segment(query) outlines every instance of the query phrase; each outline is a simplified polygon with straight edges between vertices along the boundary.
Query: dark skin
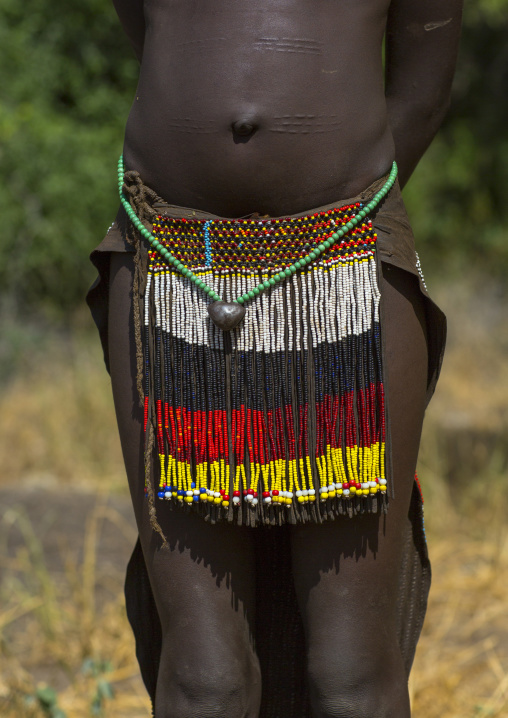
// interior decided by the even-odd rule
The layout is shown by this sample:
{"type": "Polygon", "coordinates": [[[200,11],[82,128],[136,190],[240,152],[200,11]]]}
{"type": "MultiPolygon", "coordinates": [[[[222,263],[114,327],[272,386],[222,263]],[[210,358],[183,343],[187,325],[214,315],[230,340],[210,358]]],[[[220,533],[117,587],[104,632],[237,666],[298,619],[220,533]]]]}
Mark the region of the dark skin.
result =
{"type": "MultiPolygon", "coordinates": [[[[285,0],[205,2],[166,0],[113,0],[119,17],[141,64],[139,84],[127,125],[124,151],[126,168],[138,170],[144,182],[170,203],[207,210],[218,215],[238,217],[254,212],[275,216],[307,210],[358,193],[398,161],[400,182],[404,185],[435,134],[447,110],[459,38],[462,0],[331,0],[291,3],[285,0]],[[386,26],[386,86],[383,77],[381,48],[386,26]]],[[[391,418],[393,468],[396,493],[386,517],[368,516],[328,524],[291,527],[292,567],[305,630],[312,713],[316,718],[409,718],[410,712],[406,679],[395,632],[398,571],[426,400],[427,358],[424,307],[413,276],[384,264],[381,289],[386,315],[386,367],[391,418]],[[366,606],[359,620],[343,620],[340,605],[366,606]]],[[[159,509],[158,516],[171,548],[160,550],[160,541],[150,527],[143,489],[142,417],[137,407],[132,332],[132,259],[126,255],[113,255],[111,266],[110,305],[110,351],[113,391],[129,481],[145,559],[162,623],[163,642],[155,718],[258,717],[262,682],[252,637],[255,618],[254,532],[231,526],[210,526],[200,519],[159,509]]]]}
{"type": "Polygon", "coordinates": [[[253,211],[275,215],[300,211],[356,194],[385,172],[396,158],[404,185],[438,129],[447,110],[459,39],[462,0],[361,0],[326,0],[320,3],[293,3],[277,0],[255,3],[240,0],[218,9],[218,4],[148,0],[144,4],[137,0],[113,0],[121,21],[141,64],[139,84],[126,128],[125,155],[127,168],[138,169],[145,182],[171,203],[203,209],[224,216],[240,216],[253,211]],[[386,25],[386,89],[383,82],[381,46],[386,25]]]}

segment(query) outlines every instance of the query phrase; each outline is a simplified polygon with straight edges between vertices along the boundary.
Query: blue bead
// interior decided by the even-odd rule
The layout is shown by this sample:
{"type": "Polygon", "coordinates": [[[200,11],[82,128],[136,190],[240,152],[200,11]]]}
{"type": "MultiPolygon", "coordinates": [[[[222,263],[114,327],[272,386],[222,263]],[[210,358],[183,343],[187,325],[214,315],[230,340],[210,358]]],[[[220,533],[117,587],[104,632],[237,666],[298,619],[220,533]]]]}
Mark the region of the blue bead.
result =
{"type": "Polygon", "coordinates": [[[212,219],[205,222],[204,228],[205,250],[205,261],[207,266],[212,266],[213,262],[211,245],[210,234],[210,226],[212,223],[212,219]]]}
{"type": "Polygon", "coordinates": [[[194,489],[196,486],[195,482],[192,482],[191,484],[191,488],[194,489]]]}
{"type": "Polygon", "coordinates": [[[193,502],[197,502],[199,501],[199,497],[195,495],[193,498],[193,502]]]}
{"type": "Polygon", "coordinates": [[[159,491],[158,493],[158,497],[162,499],[163,498],[165,497],[165,492],[163,491],[159,491]]]}
{"type": "Polygon", "coordinates": [[[178,496],[184,496],[185,494],[186,493],[182,490],[178,490],[178,493],[177,491],[178,496]]]}
{"type": "Polygon", "coordinates": [[[201,494],[206,493],[206,488],[203,488],[203,486],[200,490],[200,492],[201,494]]]}

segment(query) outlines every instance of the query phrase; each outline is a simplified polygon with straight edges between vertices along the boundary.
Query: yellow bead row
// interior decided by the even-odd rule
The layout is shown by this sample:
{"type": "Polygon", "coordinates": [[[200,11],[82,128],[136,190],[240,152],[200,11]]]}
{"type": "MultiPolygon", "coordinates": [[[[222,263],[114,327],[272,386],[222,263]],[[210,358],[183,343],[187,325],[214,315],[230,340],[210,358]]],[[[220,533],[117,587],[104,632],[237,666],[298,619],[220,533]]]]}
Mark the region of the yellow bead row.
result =
{"type": "MultiPolygon", "coordinates": [[[[318,469],[321,500],[343,495],[343,488],[335,488],[329,491],[323,491],[333,483],[363,483],[376,481],[376,486],[358,489],[353,485],[349,486],[350,495],[366,495],[387,491],[384,466],[385,444],[378,442],[369,447],[346,447],[346,463],[344,463],[342,448],[327,446],[325,454],[316,457],[316,464],[318,469]]],[[[311,475],[311,462],[309,456],[295,460],[278,459],[265,464],[251,464],[251,488],[258,493],[261,475],[265,487],[271,486],[270,491],[276,490],[280,493],[272,496],[272,502],[290,505],[293,499],[280,495],[281,492],[306,493],[296,497],[299,503],[316,501],[315,495],[307,493],[306,474],[311,475]],[[299,466],[302,483],[302,490],[298,481],[298,470],[299,466]]],[[[211,493],[200,493],[200,500],[229,507],[229,501],[211,494],[221,492],[228,493],[230,481],[230,466],[222,459],[211,463],[205,462],[197,465],[195,486],[198,491],[202,488],[209,489],[211,493]],[[208,487],[208,475],[211,479],[208,487]]],[[[176,486],[178,490],[191,491],[192,478],[191,467],[188,462],[182,462],[170,455],[159,454],[160,464],[160,475],[159,486],[161,490],[167,485],[176,486]]],[[[234,491],[240,491],[240,486],[247,487],[245,464],[236,467],[234,481],[234,491]]],[[[172,496],[188,503],[193,501],[193,496],[178,496],[177,491],[173,490],[172,496]]]]}

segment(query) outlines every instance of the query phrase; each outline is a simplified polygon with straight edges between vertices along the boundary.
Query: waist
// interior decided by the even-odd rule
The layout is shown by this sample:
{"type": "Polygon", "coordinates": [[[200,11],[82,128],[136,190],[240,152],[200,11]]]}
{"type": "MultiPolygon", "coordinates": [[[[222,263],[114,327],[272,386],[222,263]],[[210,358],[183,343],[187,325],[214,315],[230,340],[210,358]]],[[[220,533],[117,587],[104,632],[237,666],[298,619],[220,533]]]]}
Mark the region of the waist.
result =
{"type": "MultiPolygon", "coordinates": [[[[391,190],[370,216],[378,236],[377,246],[383,260],[395,264],[408,271],[416,274],[414,239],[405,209],[399,185],[396,181],[391,190]]],[[[183,206],[164,200],[150,187],[146,185],[137,171],[126,171],[125,176],[124,192],[129,196],[132,207],[139,218],[150,225],[156,224],[158,216],[188,222],[196,221],[202,224],[211,220],[215,222],[239,221],[238,218],[225,217],[204,209],[183,206]]],[[[263,222],[269,219],[274,222],[313,216],[360,203],[368,202],[383,185],[386,179],[386,175],[377,179],[361,191],[352,196],[342,197],[332,202],[291,214],[269,217],[254,213],[243,218],[247,220],[252,219],[263,222]]],[[[105,238],[95,252],[126,252],[134,251],[134,240],[136,236],[132,231],[132,226],[122,206],[119,211],[105,238]]],[[[200,226],[200,233],[202,239],[204,227],[200,226]]]]}
{"type": "Polygon", "coordinates": [[[242,102],[217,113],[187,106],[154,113],[140,107],[133,108],[126,130],[124,153],[127,168],[138,170],[145,183],[174,205],[192,207],[226,217],[241,217],[254,212],[276,216],[292,214],[356,195],[389,169],[394,157],[393,139],[387,125],[385,111],[373,112],[361,126],[338,113],[335,107],[324,107],[322,102],[311,106],[305,102],[301,111],[286,107],[268,112],[262,107],[246,108],[242,102]]]}
{"type": "MultiPolygon", "coordinates": [[[[248,213],[240,217],[225,216],[203,209],[175,204],[155,195],[150,203],[154,215],[162,215],[176,219],[193,220],[216,220],[225,222],[229,221],[241,223],[242,220],[252,220],[278,222],[303,218],[341,208],[368,200],[385,184],[389,173],[386,173],[376,179],[359,192],[318,206],[307,208],[298,212],[277,215],[263,214],[257,211],[248,213]]],[[[138,172],[126,172],[126,183],[132,187],[139,182],[142,189],[131,192],[133,205],[138,212],[145,197],[146,185],[140,182],[138,172]]],[[[385,207],[401,196],[397,181],[383,202],[376,210],[381,213],[385,207]]]]}

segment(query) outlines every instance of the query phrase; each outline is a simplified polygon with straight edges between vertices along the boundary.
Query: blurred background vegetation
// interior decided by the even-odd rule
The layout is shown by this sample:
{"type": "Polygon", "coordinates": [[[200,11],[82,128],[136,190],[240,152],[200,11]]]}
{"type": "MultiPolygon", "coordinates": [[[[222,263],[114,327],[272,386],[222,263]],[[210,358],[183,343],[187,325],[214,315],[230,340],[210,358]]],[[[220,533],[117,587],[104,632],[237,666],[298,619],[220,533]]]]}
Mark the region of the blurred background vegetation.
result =
{"type": "MultiPolygon", "coordinates": [[[[116,205],[115,169],[123,138],[123,127],[136,86],[137,63],[120,29],[110,0],[88,0],[85,4],[32,0],[29,8],[15,0],[0,0],[0,65],[3,79],[0,100],[0,165],[4,179],[0,202],[2,221],[0,279],[4,299],[9,299],[13,307],[42,310],[67,318],[80,303],[93,274],[85,258],[112,221],[116,205]]],[[[425,267],[444,265],[447,270],[462,271],[474,264],[503,278],[508,269],[508,244],[505,239],[508,214],[508,134],[506,128],[508,73],[507,0],[479,0],[466,4],[461,55],[454,88],[452,108],[439,135],[407,188],[406,198],[425,267]]]]}
{"type": "MultiPolygon", "coordinates": [[[[89,0],[85,3],[0,0],[0,167],[4,184],[0,196],[0,467],[0,714],[8,718],[65,718],[148,716],[150,712],[135,661],[133,639],[125,617],[122,592],[123,572],[135,535],[108,382],[97,339],[82,299],[95,274],[86,256],[104,235],[116,212],[115,166],[122,146],[124,124],[136,86],[137,64],[121,32],[110,0],[89,0]]],[[[404,192],[431,293],[450,318],[449,342],[441,381],[426,420],[419,463],[428,516],[427,529],[435,572],[429,610],[412,677],[411,688],[414,718],[505,718],[508,714],[508,632],[505,615],[508,598],[508,281],[508,132],[505,125],[508,108],[508,0],[470,0],[466,3],[462,44],[451,109],[441,131],[404,192]]]]}

